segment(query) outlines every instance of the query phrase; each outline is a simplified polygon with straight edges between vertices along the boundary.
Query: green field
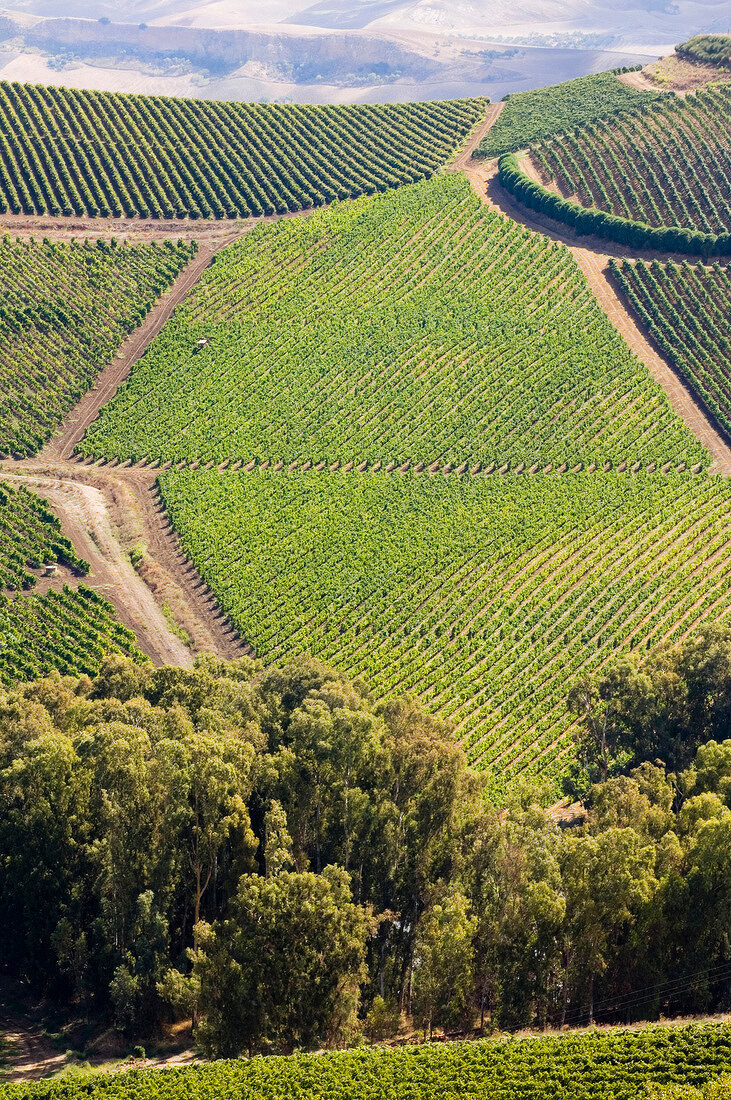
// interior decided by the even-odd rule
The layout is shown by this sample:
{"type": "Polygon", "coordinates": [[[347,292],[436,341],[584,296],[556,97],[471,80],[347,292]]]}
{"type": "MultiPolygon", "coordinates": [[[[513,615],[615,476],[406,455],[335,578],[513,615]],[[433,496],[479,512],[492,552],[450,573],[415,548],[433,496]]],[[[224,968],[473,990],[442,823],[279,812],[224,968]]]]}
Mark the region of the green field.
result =
{"type": "Polygon", "coordinates": [[[643,261],[618,263],[611,261],[611,267],[616,281],[628,305],[647,327],[665,355],[726,434],[731,437],[731,270],[717,264],[710,268],[700,265],[647,263],[643,261]]]}
{"type": "Polygon", "coordinates": [[[564,198],[576,198],[580,205],[653,227],[677,227],[694,230],[712,237],[731,232],[731,130],[731,87],[717,85],[682,99],[668,96],[646,108],[597,121],[531,146],[531,157],[542,173],[544,182],[552,182],[564,198]]]}
{"type": "Polygon", "coordinates": [[[499,119],[480,144],[476,156],[485,158],[520,149],[537,140],[547,138],[597,118],[605,117],[656,100],[660,93],[639,91],[620,81],[614,72],[606,72],[582,77],[556,85],[510,95],[499,119]]]}
{"type": "Polygon", "coordinates": [[[126,335],[141,322],[161,292],[165,290],[195,253],[195,245],[186,244],[117,246],[80,243],[13,241],[7,236],[0,239],[0,455],[28,455],[36,453],[111,359],[126,335]]]}
{"type": "Polygon", "coordinates": [[[181,306],[81,442],[82,454],[124,459],[282,461],[513,465],[704,462],[707,456],[672,411],[665,396],[607,320],[568,250],[485,209],[462,176],[447,176],[255,231],[220,253],[189,299],[181,306]]]}
{"type": "Polygon", "coordinates": [[[429,176],[446,161],[485,112],[485,99],[412,104],[336,106],[267,105],[152,96],[116,94],[4,82],[0,82],[0,211],[67,215],[220,218],[293,211],[358,194],[380,191],[429,176]]]}
{"type": "Polygon", "coordinates": [[[621,474],[455,475],[262,471],[243,473],[184,469],[160,475],[162,494],[183,545],[244,637],[267,663],[308,651],[350,675],[362,677],[377,698],[410,690],[453,725],[475,763],[489,772],[494,790],[504,790],[517,775],[559,778],[571,750],[566,695],[574,677],[631,648],[646,649],[712,622],[726,621],[731,608],[724,551],[729,539],[729,490],[723,481],[704,475],[621,474]]]}
{"type": "Polygon", "coordinates": [[[95,1100],[133,1097],[137,1100],[178,1100],[182,1095],[203,1100],[281,1100],[285,1097],[299,1100],[417,1100],[433,1096],[445,1100],[547,1100],[639,1100],[649,1084],[700,1085],[731,1071],[731,1030],[728,1025],[696,1026],[596,1032],[555,1037],[533,1037],[433,1045],[395,1051],[381,1049],[220,1062],[170,1070],[96,1075],[19,1085],[0,1085],[1,1100],[95,1100]]]}
{"type": "Polygon", "coordinates": [[[117,622],[111,606],[82,584],[75,590],[68,587],[39,596],[24,593],[35,586],[43,564],[60,563],[79,575],[88,572],[88,565],[78,558],[70,542],[61,534],[59,523],[42,500],[22,487],[17,489],[0,482],[0,685],[36,677],[55,669],[68,674],[95,673],[106,653],[138,654],[133,635],[117,622]]]}

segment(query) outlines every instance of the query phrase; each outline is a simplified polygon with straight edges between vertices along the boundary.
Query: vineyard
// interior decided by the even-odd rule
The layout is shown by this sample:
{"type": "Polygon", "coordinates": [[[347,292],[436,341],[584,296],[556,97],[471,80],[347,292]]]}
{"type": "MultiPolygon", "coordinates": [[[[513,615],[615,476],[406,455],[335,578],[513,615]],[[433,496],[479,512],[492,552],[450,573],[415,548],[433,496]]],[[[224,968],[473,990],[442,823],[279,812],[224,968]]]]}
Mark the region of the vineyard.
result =
{"type": "Polygon", "coordinates": [[[61,534],[58,521],[39,498],[22,487],[15,489],[0,482],[0,683],[7,685],[18,680],[31,679],[55,669],[67,674],[96,673],[104,655],[111,652],[137,655],[134,636],[117,622],[112,607],[83,584],[76,591],[65,585],[61,592],[51,590],[44,596],[19,594],[36,585],[38,572],[44,564],[59,563],[70,568],[77,574],[84,574],[88,568],[76,555],[69,541],[61,534]]]}
{"type": "Polygon", "coordinates": [[[0,242],[0,454],[34,455],[94,380],[100,369],[110,361],[125,336],[139,324],[162,291],[172,282],[194,253],[195,245],[183,244],[119,246],[107,244],[13,241],[7,235],[0,242]]]}
{"type": "Polygon", "coordinates": [[[498,465],[641,463],[702,464],[708,457],[673,413],[665,397],[607,320],[568,250],[485,209],[462,176],[446,175],[417,185],[258,229],[220,253],[191,296],[176,312],[81,443],[83,454],[137,460],[328,462],[498,465]]]}
{"type": "Polygon", "coordinates": [[[719,34],[717,35],[698,35],[681,44],[676,46],[676,54],[691,61],[706,64],[712,64],[722,69],[731,69],[731,36],[727,34],[719,34]]]}
{"type": "Polygon", "coordinates": [[[183,545],[244,637],[268,663],[308,651],[348,674],[362,677],[377,698],[409,690],[453,725],[474,762],[489,773],[496,794],[519,774],[558,778],[568,761],[566,684],[624,650],[648,648],[729,616],[731,609],[724,550],[729,538],[729,490],[723,481],[705,476],[620,473],[470,476],[312,471],[243,473],[185,469],[160,475],[162,494],[183,545]]]}
{"type": "Polygon", "coordinates": [[[301,1100],[347,1097],[351,1100],[410,1100],[415,1097],[437,1096],[444,1100],[519,1100],[637,1100],[650,1084],[699,1086],[720,1076],[731,1069],[731,1029],[726,1025],[693,1026],[595,1032],[554,1037],[545,1036],[433,1045],[392,1051],[379,1049],[216,1062],[193,1067],[96,1075],[20,1085],[0,1085],[0,1100],[115,1100],[132,1096],[137,1100],[177,1100],[182,1096],[194,1096],[199,1100],[279,1100],[284,1096],[301,1100]]]}
{"type": "MultiPolygon", "coordinates": [[[[636,223],[656,229],[675,229],[693,232],[702,246],[697,251],[731,251],[731,130],[731,88],[717,85],[683,99],[667,96],[647,107],[593,122],[532,145],[530,158],[545,183],[553,186],[564,199],[576,200],[581,208],[595,210],[623,222],[636,223]]],[[[579,229],[601,232],[597,224],[584,225],[579,219],[579,229]]],[[[555,216],[566,212],[558,205],[555,216]]]]}
{"type": "Polygon", "coordinates": [[[731,268],[713,267],[639,262],[618,264],[612,260],[610,264],[615,279],[627,302],[646,326],[665,355],[730,438],[731,431],[731,268]]]}
{"type": "Polygon", "coordinates": [[[661,93],[639,91],[620,81],[615,72],[606,72],[582,77],[556,85],[510,95],[499,119],[480,144],[475,155],[482,158],[488,158],[523,148],[532,143],[599,118],[607,117],[658,99],[661,93]]]}
{"type": "Polygon", "coordinates": [[[444,163],[484,113],[486,102],[480,99],[411,104],[336,106],[267,105],[105,93],[0,82],[0,211],[46,214],[167,218],[226,218],[294,211],[365,193],[372,193],[427,177],[444,163]]]}

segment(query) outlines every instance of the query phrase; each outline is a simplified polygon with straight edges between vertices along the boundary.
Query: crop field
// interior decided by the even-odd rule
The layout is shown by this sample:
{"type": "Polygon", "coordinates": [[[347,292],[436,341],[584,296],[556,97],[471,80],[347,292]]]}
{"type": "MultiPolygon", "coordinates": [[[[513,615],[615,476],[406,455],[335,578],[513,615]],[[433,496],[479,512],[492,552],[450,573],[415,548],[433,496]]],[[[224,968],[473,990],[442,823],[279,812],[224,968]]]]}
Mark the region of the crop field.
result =
{"type": "Polygon", "coordinates": [[[126,459],[300,462],[503,464],[704,463],[708,457],[671,409],[665,396],[608,321],[568,250],[485,209],[462,176],[446,175],[420,184],[256,230],[219,254],[189,299],[179,308],[80,444],[84,455],[126,459]]]}
{"type": "Polygon", "coordinates": [[[347,1097],[351,1100],[410,1100],[415,1097],[437,1096],[444,1100],[461,1100],[466,1097],[488,1100],[612,1100],[635,1100],[645,1094],[647,1084],[701,1085],[731,1070],[731,1029],[726,1025],[694,1025],[683,1027],[651,1027],[629,1031],[605,1031],[559,1036],[544,1036],[429,1045],[398,1050],[376,1049],[216,1062],[200,1066],[96,1075],[19,1085],[0,1085],[0,1100],[102,1100],[134,1096],[136,1100],[176,1100],[181,1096],[194,1096],[200,1100],[279,1100],[284,1096],[307,1100],[323,1097],[347,1097]]]}
{"type": "Polygon", "coordinates": [[[80,573],[87,572],[87,565],[77,557],[71,543],[61,534],[59,522],[40,499],[22,486],[16,489],[5,483],[0,483],[0,589],[28,589],[36,583],[36,576],[28,570],[45,564],[61,562],[80,573]]]}
{"type": "Polygon", "coordinates": [[[582,77],[556,85],[510,95],[499,119],[480,144],[476,156],[486,158],[521,149],[540,139],[544,139],[598,118],[607,117],[642,104],[652,103],[663,93],[637,90],[619,80],[614,72],[606,72],[582,77]]]}
{"type": "Polygon", "coordinates": [[[706,476],[620,473],[468,476],[373,472],[183,470],[160,474],[161,492],[181,541],[241,633],[269,663],[306,651],[365,681],[377,698],[410,690],[454,726],[474,762],[489,772],[496,791],[520,774],[557,777],[565,766],[568,743],[567,683],[621,651],[647,648],[729,616],[731,605],[724,551],[730,535],[729,490],[722,480],[706,476]]]}
{"type": "Polygon", "coordinates": [[[479,99],[412,104],[337,106],[266,105],[104,93],[0,82],[0,211],[65,215],[222,218],[293,211],[351,196],[383,190],[429,176],[445,162],[484,113],[486,101],[479,99]]]}
{"type": "Polygon", "coordinates": [[[0,454],[34,455],[113,356],[125,336],[139,324],[162,291],[168,287],[195,252],[195,246],[183,243],[164,245],[151,244],[98,247],[89,243],[14,241],[6,236],[0,242],[0,454]]]}
{"type": "Polygon", "coordinates": [[[653,227],[682,227],[713,236],[731,232],[731,87],[716,86],[681,99],[667,96],[645,108],[589,123],[578,129],[552,137],[531,147],[531,157],[546,182],[551,181],[565,198],[576,198],[581,205],[653,227]]]}
{"type": "Polygon", "coordinates": [[[629,305],[647,327],[664,354],[707,408],[727,435],[731,437],[731,269],[716,264],[711,269],[701,265],[646,263],[642,261],[617,263],[612,261],[611,266],[615,279],[629,305]]]}
{"type": "Polygon", "coordinates": [[[81,584],[76,591],[65,585],[61,592],[51,591],[42,596],[19,594],[35,585],[37,576],[32,570],[48,563],[60,563],[83,575],[89,567],[77,557],[70,542],[61,534],[58,521],[39,498],[22,487],[17,489],[0,482],[0,683],[7,685],[19,680],[31,679],[55,669],[68,674],[95,673],[106,653],[138,654],[133,635],[116,621],[113,609],[107,602],[81,584]]]}

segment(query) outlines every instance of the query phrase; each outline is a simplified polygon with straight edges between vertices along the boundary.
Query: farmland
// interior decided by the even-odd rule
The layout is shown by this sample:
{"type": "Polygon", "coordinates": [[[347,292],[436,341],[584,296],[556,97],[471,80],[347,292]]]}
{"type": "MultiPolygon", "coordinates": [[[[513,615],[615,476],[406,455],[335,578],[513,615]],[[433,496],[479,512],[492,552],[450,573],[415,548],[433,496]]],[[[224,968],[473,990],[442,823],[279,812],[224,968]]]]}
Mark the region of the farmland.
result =
{"type": "Polygon", "coordinates": [[[297,210],[364,193],[380,191],[429,176],[446,161],[484,112],[484,99],[383,106],[324,107],[264,105],[98,93],[0,82],[0,211],[61,215],[118,216],[152,218],[227,218],[297,210]]]}
{"type": "Polygon", "coordinates": [[[61,591],[50,590],[41,596],[23,594],[36,584],[38,571],[43,564],[60,563],[79,575],[87,572],[88,566],[77,557],[72,546],[60,532],[58,521],[38,498],[23,488],[16,489],[0,482],[0,615],[3,619],[0,634],[0,683],[7,684],[37,676],[54,669],[67,673],[95,672],[107,652],[137,654],[134,636],[116,622],[112,607],[83,584],[75,590],[65,585],[61,591]]]}
{"type": "Polygon", "coordinates": [[[728,1026],[692,1026],[680,1028],[657,1028],[553,1037],[539,1037],[441,1045],[395,1051],[371,1050],[304,1056],[215,1062],[211,1065],[127,1074],[104,1075],[19,1086],[0,1085],[1,1100],[75,1100],[79,1098],[114,1100],[132,1095],[138,1100],[175,1100],[182,1095],[194,1095],[204,1100],[222,1100],[233,1095],[243,1100],[277,1100],[284,1095],[306,1100],[324,1096],[347,1097],[354,1100],[399,1100],[428,1094],[450,1100],[467,1097],[501,1100],[541,1100],[549,1095],[559,1100],[636,1100],[649,1084],[699,1086],[727,1071],[731,1060],[731,1036],[728,1026]]]}
{"type": "Polygon", "coordinates": [[[556,85],[511,95],[498,121],[481,143],[477,155],[486,158],[517,150],[539,140],[548,138],[598,118],[606,118],[626,110],[652,102],[659,98],[660,93],[636,90],[621,82],[613,71],[581,77],[556,85]]]}
{"type": "Polygon", "coordinates": [[[611,265],[613,274],[626,299],[667,357],[725,432],[731,438],[731,343],[728,335],[731,324],[731,270],[717,264],[710,268],[702,266],[637,262],[617,264],[614,260],[611,265]]]}
{"type": "Polygon", "coordinates": [[[139,324],[162,291],[170,284],[196,251],[191,244],[148,244],[113,247],[102,241],[103,248],[90,243],[15,241],[6,236],[0,243],[0,454],[34,455],[114,355],[124,337],[139,324]]]}
{"type": "MultiPolygon", "coordinates": [[[[682,100],[668,96],[650,106],[593,122],[530,146],[530,156],[545,182],[552,184],[563,198],[621,220],[659,229],[694,231],[703,243],[695,251],[710,251],[718,237],[725,242],[717,251],[728,250],[727,237],[731,228],[731,173],[728,120],[731,107],[731,92],[726,86],[714,86],[682,100]]],[[[561,207],[556,207],[556,216],[562,216],[561,207]]],[[[585,231],[598,231],[594,224],[585,231]]]]}
{"type": "Polygon", "coordinates": [[[496,793],[519,774],[557,780],[567,763],[569,716],[566,709],[566,682],[629,649],[646,650],[708,622],[726,621],[731,610],[723,552],[729,537],[729,494],[724,482],[706,476],[618,473],[479,476],[298,471],[231,472],[184,470],[161,474],[162,493],[180,539],[240,631],[268,663],[306,651],[365,681],[377,698],[409,690],[454,725],[474,761],[491,776],[496,793]]]}
{"type": "Polygon", "coordinates": [[[85,437],[80,448],[84,455],[169,461],[283,461],[511,465],[704,463],[708,457],[674,414],[664,396],[603,314],[568,250],[487,211],[461,176],[446,176],[255,231],[222,252],[85,437]]]}

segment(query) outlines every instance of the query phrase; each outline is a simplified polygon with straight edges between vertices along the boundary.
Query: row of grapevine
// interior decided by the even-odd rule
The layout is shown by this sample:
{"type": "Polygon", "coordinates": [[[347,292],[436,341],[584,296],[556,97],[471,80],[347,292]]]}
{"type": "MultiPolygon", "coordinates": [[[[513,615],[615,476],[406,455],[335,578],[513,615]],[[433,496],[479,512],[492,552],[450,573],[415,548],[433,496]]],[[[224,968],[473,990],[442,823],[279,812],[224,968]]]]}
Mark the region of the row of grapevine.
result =
{"type": "Polygon", "coordinates": [[[451,723],[477,765],[486,769],[497,794],[519,774],[558,778],[570,753],[567,683],[625,650],[649,648],[731,615],[724,550],[729,540],[729,489],[721,479],[678,474],[567,474],[563,477],[508,475],[498,479],[401,473],[235,471],[171,470],[160,475],[162,495],[184,547],[241,633],[267,662],[309,651],[352,676],[362,677],[378,698],[409,690],[451,723]]]}
{"type": "Polygon", "coordinates": [[[172,461],[282,461],[483,464],[525,464],[686,463],[689,467],[708,459],[600,309],[569,250],[485,209],[462,176],[444,175],[429,181],[256,230],[219,254],[187,301],[178,309],[80,445],[85,456],[172,461]]]}
{"type": "Polygon", "coordinates": [[[49,563],[62,563],[80,574],[88,572],[88,565],[78,558],[70,542],[61,534],[59,522],[43,501],[22,486],[16,489],[0,481],[0,592],[4,589],[18,590],[31,588],[36,582],[36,574],[31,571],[49,563]]]}
{"type": "Polygon", "coordinates": [[[730,439],[731,437],[731,269],[716,264],[710,269],[700,266],[636,262],[611,263],[611,269],[625,299],[646,326],[663,352],[730,439]]]}
{"type": "Polygon", "coordinates": [[[448,1100],[606,1100],[635,1100],[647,1094],[647,1085],[693,1087],[712,1081],[731,1070],[731,1027],[727,1025],[693,1025],[682,1027],[653,1027],[623,1031],[593,1031],[556,1036],[537,1036],[441,1044],[394,1050],[380,1048],[319,1054],[220,1061],[190,1067],[71,1077],[28,1084],[0,1085],[0,1100],[122,1100],[178,1100],[183,1096],[201,1100],[280,1100],[286,1096],[303,1100],[411,1100],[428,1096],[448,1100]]]}
{"type": "Polygon", "coordinates": [[[81,584],[75,590],[65,585],[61,591],[49,590],[45,595],[11,596],[0,594],[0,683],[8,686],[18,681],[31,680],[55,670],[64,675],[96,675],[104,658],[111,654],[119,654],[141,659],[133,633],[120,624],[111,605],[85,585],[81,584]]]}
{"type": "Polygon", "coordinates": [[[731,253],[731,88],[714,87],[687,98],[667,97],[649,106],[592,122],[534,145],[529,154],[547,188],[530,180],[513,156],[501,160],[501,181],[528,205],[575,226],[579,232],[592,232],[624,243],[706,255],[731,253]]]}
{"type": "Polygon", "coordinates": [[[508,95],[500,117],[482,141],[475,154],[477,158],[493,157],[523,148],[537,141],[598,118],[605,118],[659,98],[660,92],[640,91],[619,80],[617,71],[593,74],[543,88],[508,95]]]}
{"type": "Polygon", "coordinates": [[[78,243],[15,241],[6,236],[0,240],[0,454],[34,455],[92,383],[101,368],[111,360],[124,337],[140,323],[162,291],[166,289],[193,255],[196,246],[184,243],[146,244],[116,246],[116,242],[78,243]]]}
{"type": "Polygon", "coordinates": [[[138,656],[134,636],[117,622],[112,607],[84,584],[73,590],[66,586],[59,592],[51,590],[42,596],[24,594],[37,583],[38,571],[45,565],[58,562],[80,576],[88,572],[88,564],[78,558],[70,542],[62,535],[57,518],[50,512],[46,503],[21,485],[17,489],[0,481],[0,685],[34,678],[55,669],[65,674],[95,673],[107,653],[121,653],[138,656]]]}
{"type": "Polygon", "coordinates": [[[341,106],[266,105],[106,93],[2,82],[0,86],[0,211],[64,215],[223,218],[299,210],[349,196],[380,191],[429,176],[446,161],[484,112],[486,100],[476,99],[430,103],[341,106]]]}

